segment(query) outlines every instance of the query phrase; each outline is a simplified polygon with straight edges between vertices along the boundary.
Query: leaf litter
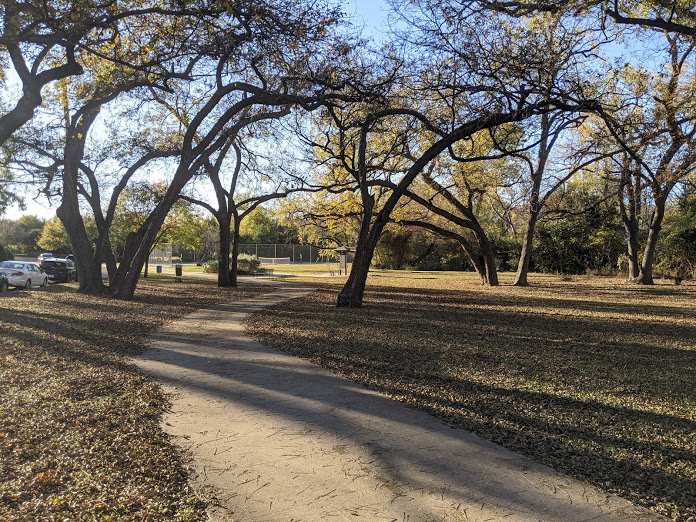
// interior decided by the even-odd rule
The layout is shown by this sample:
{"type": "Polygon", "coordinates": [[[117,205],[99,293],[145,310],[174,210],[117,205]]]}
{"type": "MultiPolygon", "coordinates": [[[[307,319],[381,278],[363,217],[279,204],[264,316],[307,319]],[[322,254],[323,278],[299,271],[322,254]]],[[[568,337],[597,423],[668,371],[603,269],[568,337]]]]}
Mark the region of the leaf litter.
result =
{"type": "Polygon", "coordinates": [[[0,303],[0,520],[177,520],[186,521],[207,520],[204,503],[188,485],[189,471],[184,457],[160,428],[160,418],[169,405],[159,386],[128,363],[127,358],[143,352],[149,335],[164,324],[202,307],[269,291],[260,287],[219,288],[207,281],[172,283],[171,279],[149,278],[140,283],[134,299],[127,302],[75,293],[76,285],[53,285],[41,290],[7,292],[0,303]]]}
{"type": "Polygon", "coordinates": [[[639,287],[609,278],[579,277],[567,282],[548,276],[535,276],[529,289],[505,285],[493,288],[480,287],[472,276],[441,273],[425,281],[407,273],[379,272],[371,277],[362,309],[337,309],[335,303],[338,285],[325,284],[308,297],[260,311],[247,320],[248,330],[261,342],[309,360],[478,435],[681,522],[696,520],[696,285],[639,287]]]}

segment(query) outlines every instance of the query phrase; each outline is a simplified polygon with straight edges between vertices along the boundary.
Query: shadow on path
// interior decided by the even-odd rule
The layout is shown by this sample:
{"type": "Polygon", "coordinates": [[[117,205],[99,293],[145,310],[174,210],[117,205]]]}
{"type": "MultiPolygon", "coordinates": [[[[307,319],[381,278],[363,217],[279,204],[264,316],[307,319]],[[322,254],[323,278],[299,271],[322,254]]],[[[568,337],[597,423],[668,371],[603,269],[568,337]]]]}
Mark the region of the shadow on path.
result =
{"type": "Polygon", "coordinates": [[[214,491],[220,505],[208,509],[212,520],[266,521],[301,520],[407,520],[411,521],[460,520],[662,520],[660,516],[563,475],[509,451],[335,375],[315,365],[256,343],[247,336],[242,323],[246,315],[267,306],[304,295],[308,290],[283,284],[277,291],[238,303],[230,303],[189,315],[153,335],[151,350],[135,361],[139,367],[162,382],[166,391],[173,393],[173,411],[164,419],[166,431],[193,455],[197,487],[214,491]]]}

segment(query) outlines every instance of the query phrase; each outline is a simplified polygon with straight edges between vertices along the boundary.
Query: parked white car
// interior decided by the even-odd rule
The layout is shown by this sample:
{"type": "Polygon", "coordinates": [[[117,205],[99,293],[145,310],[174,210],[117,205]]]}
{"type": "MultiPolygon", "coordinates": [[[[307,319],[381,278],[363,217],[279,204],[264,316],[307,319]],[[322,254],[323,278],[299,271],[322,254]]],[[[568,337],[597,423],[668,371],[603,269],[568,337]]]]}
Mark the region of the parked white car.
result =
{"type": "Polygon", "coordinates": [[[48,285],[48,275],[35,263],[19,261],[8,261],[0,262],[0,271],[5,274],[10,286],[29,288],[36,285],[44,287],[48,285]]]}

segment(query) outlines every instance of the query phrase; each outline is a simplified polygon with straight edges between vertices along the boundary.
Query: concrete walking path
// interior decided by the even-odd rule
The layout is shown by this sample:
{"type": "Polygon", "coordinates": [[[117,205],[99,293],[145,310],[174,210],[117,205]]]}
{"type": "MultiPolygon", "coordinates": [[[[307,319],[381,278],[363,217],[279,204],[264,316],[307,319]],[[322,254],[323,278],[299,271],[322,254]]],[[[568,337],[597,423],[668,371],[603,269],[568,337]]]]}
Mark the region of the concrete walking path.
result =
{"type": "Polygon", "coordinates": [[[310,290],[282,284],[276,291],[253,298],[198,311],[155,333],[149,351],[135,361],[139,367],[162,382],[165,390],[173,395],[173,410],[163,419],[165,430],[192,455],[196,474],[194,488],[214,493],[220,504],[209,508],[210,520],[246,522],[348,520],[383,521],[462,521],[497,520],[516,521],[663,520],[660,516],[566,476],[459,429],[453,429],[437,419],[332,374],[315,365],[264,346],[248,338],[242,323],[248,314],[274,304],[305,295],[310,290]]]}

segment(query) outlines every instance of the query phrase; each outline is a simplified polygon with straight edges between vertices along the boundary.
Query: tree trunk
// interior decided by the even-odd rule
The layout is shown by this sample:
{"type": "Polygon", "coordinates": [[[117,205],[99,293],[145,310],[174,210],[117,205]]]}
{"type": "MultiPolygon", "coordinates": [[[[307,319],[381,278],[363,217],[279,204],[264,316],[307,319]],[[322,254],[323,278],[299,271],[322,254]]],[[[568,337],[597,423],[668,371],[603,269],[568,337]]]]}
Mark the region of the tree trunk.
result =
{"type": "Polygon", "coordinates": [[[84,155],[84,148],[87,132],[99,113],[99,108],[84,113],[73,129],[68,129],[64,151],[64,164],[62,184],[63,191],[61,205],[56,209],[56,214],[64,225],[70,241],[79,277],[79,293],[100,294],[104,292],[101,268],[101,259],[97,257],[87,233],[80,211],[78,196],[78,183],[80,163],[84,155]]]}
{"type": "Polygon", "coordinates": [[[466,239],[464,236],[460,236],[457,240],[474,267],[475,270],[481,281],[482,286],[487,284],[486,266],[483,258],[466,239]]]}
{"type": "Polygon", "coordinates": [[[118,267],[115,255],[112,249],[110,241],[109,242],[108,238],[104,240],[102,254],[100,254],[100,260],[103,259],[106,265],[109,282],[113,279],[118,267]]]}
{"type": "Polygon", "coordinates": [[[237,267],[239,252],[239,238],[240,222],[238,214],[235,212],[233,217],[234,227],[232,238],[231,260],[230,281],[230,286],[234,287],[238,287],[238,265],[237,267]]]}
{"type": "Polygon", "coordinates": [[[665,211],[666,197],[661,197],[656,199],[655,204],[655,209],[651,221],[648,236],[643,254],[643,257],[640,269],[640,274],[635,282],[639,284],[650,285],[654,284],[653,277],[653,265],[655,252],[661,226],[664,216],[665,211]]]}
{"type": "Polygon", "coordinates": [[[618,193],[620,217],[624,226],[626,237],[628,264],[628,280],[631,282],[638,282],[640,275],[639,252],[639,242],[638,238],[639,232],[638,217],[640,213],[641,196],[642,190],[641,178],[639,173],[631,173],[625,165],[618,193]]]}
{"type": "Polygon", "coordinates": [[[362,305],[366,281],[374,252],[375,244],[371,241],[367,240],[361,244],[359,240],[356,250],[356,253],[348,280],[338,295],[337,304],[338,307],[360,308],[362,305]]]}
{"type": "Polygon", "coordinates": [[[485,271],[485,279],[484,284],[488,286],[498,286],[499,283],[497,274],[497,270],[495,262],[495,257],[492,246],[483,229],[474,229],[473,231],[476,236],[485,271]]]}
{"type": "Polygon", "coordinates": [[[219,229],[218,277],[218,287],[225,287],[236,286],[231,284],[230,261],[230,223],[228,218],[218,219],[219,229]]]}
{"type": "Polygon", "coordinates": [[[541,197],[541,183],[544,176],[546,166],[554,140],[553,138],[550,145],[549,140],[552,123],[549,114],[542,114],[540,119],[541,125],[541,133],[538,151],[538,158],[536,166],[531,173],[532,183],[532,189],[529,202],[529,214],[516,275],[514,286],[528,286],[528,275],[533,247],[534,230],[540,214],[542,206],[544,202],[541,197]]]}
{"type": "Polygon", "coordinates": [[[528,276],[532,253],[533,235],[538,217],[538,213],[530,210],[530,214],[525,232],[515,280],[514,282],[514,286],[528,286],[528,276]]]}
{"type": "Polygon", "coordinates": [[[148,258],[152,246],[156,240],[160,230],[169,211],[175,202],[180,192],[190,177],[178,173],[163,198],[138,231],[128,234],[121,261],[115,274],[110,287],[113,296],[119,299],[131,299],[136,289],[141,271],[148,258]]]}
{"type": "Polygon", "coordinates": [[[640,265],[638,257],[639,248],[638,237],[638,227],[636,222],[624,222],[624,228],[626,233],[627,245],[628,271],[628,279],[630,282],[634,282],[638,281],[640,274],[640,265]]]}
{"type": "Polygon", "coordinates": [[[337,302],[338,307],[360,308],[362,304],[367,277],[376,246],[387,221],[383,216],[383,212],[378,215],[376,221],[371,225],[372,210],[374,206],[374,198],[370,196],[363,196],[363,203],[364,211],[354,259],[348,279],[338,295],[337,302]]]}

